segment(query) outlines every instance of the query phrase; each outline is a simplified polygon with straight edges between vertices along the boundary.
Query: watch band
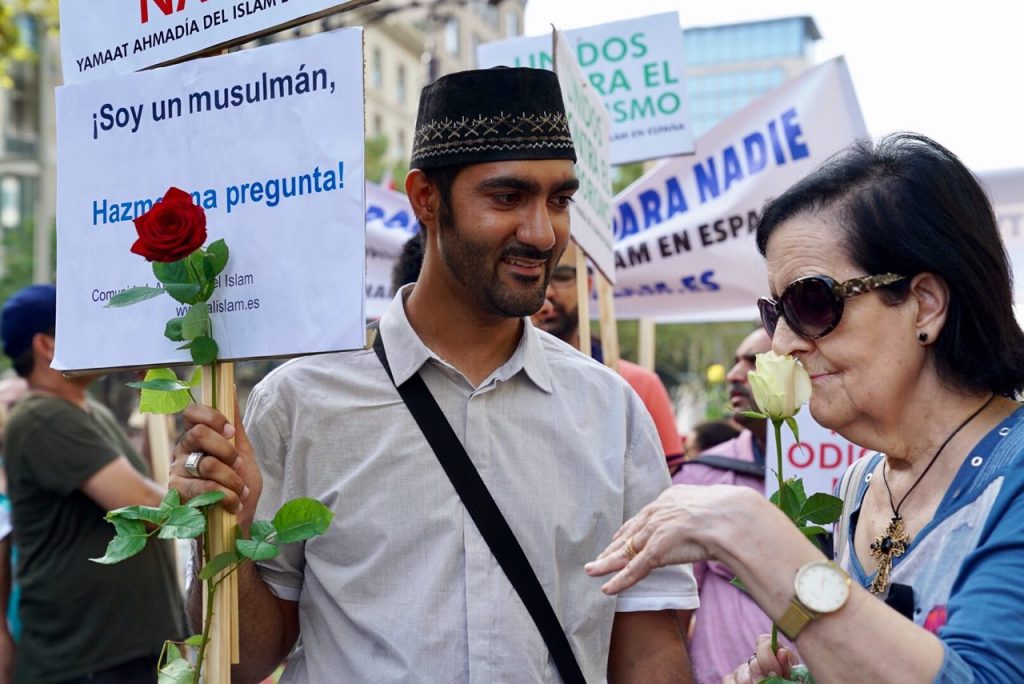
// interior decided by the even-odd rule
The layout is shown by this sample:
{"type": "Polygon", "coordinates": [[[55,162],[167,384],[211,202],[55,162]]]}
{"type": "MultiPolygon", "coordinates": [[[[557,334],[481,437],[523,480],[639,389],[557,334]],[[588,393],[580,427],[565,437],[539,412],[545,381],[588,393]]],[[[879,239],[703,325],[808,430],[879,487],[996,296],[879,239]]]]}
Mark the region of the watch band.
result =
{"type": "Polygon", "coordinates": [[[791,600],[790,604],[785,612],[778,621],[777,626],[791,641],[796,639],[799,634],[816,615],[805,606],[794,596],[791,600]]]}

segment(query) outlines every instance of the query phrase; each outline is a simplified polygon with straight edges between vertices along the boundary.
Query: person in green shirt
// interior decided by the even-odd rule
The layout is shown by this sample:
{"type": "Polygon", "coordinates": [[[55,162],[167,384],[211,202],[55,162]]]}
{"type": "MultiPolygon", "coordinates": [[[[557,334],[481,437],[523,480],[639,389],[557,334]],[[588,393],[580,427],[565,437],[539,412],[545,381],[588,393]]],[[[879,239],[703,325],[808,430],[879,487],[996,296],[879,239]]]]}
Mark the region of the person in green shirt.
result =
{"type": "Polygon", "coordinates": [[[103,556],[114,530],[104,519],[104,512],[129,505],[159,505],[165,489],[151,479],[148,466],[132,446],[110,412],[86,393],[94,377],[68,377],[51,368],[55,344],[56,291],[52,285],[32,285],[16,293],[4,304],[0,318],[0,337],[17,373],[28,381],[29,391],[13,408],[6,428],[5,457],[14,524],[13,543],[20,549],[16,573],[21,590],[20,611],[22,634],[17,646],[13,681],[39,683],[76,682],[157,682],[157,659],[165,639],[181,639],[185,634],[182,605],[170,542],[151,540],[142,552],[121,564],[101,565],[88,560],[103,556]]]}

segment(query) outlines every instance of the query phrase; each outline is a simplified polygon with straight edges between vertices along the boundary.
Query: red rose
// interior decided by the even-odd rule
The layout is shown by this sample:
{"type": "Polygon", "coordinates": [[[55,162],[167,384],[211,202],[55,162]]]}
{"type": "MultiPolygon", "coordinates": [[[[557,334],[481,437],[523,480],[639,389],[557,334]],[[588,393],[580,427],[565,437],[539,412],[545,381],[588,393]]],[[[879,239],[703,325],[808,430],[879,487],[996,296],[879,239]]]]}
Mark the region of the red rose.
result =
{"type": "Polygon", "coordinates": [[[203,245],[207,237],[205,211],[193,203],[190,195],[175,187],[171,187],[160,202],[156,203],[149,211],[133,220],[139,237],[131,248],[131,252],[141,255],[150,261],[173,262],[184,258],[203,245]]]}

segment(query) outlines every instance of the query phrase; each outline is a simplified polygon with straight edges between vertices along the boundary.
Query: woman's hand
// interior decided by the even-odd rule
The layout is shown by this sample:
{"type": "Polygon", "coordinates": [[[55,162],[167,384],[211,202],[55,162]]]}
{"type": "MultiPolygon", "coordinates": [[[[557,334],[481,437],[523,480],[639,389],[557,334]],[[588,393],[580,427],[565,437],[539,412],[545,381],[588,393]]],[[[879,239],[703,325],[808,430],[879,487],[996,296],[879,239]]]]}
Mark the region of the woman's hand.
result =
{"type": "Polygon", "coordinates": [[[755,652],[748,661],[742,664],[732,673],[723,678],[722,684],[755,684],[765,678],[778,675],[788,679],[796,659],[792,652],[782,645],[777,652],[772,652],[770,635],[764,634],[757,637],[755,652]]]}
{"type": "Polygon", "coordinates": [[[585,570],[591,577],[619,572],[601,588],[606,594],[616,594],[634,585],[658,567],[714,558],[715,539],[732,534],[729,521],[739,515],[742,520],[747,506],[765,502],[764,498],[750,488],[721,485],[710,486],[676,485],[666,490],[654,501],[625,523],[614,536],[612,541],[596,560],[586,565],[585,570]]]}

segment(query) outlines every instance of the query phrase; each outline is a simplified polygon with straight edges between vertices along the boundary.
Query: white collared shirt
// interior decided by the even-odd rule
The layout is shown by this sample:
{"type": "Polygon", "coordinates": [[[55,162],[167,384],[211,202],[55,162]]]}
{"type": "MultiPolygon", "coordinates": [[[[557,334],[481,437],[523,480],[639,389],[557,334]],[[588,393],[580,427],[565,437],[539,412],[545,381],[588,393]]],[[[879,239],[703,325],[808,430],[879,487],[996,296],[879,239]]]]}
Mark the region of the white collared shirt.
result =
{"type": "MultiPolygon", "coordinates": [[[[256,519],[270,519],[283,502],[303,495],[319,499],[336,513],[327,534],[285,548],[279,557],[259,565],[260,574],[279,597],[299,602],[302,649],[290,659],[282,682],[560,682],[542,638],[375,355],[373,349],[299,358],[272,372],[251,394],[245,424],[265,479],[256,519]]],[[[605,547],[619,526],[670,484],[658,435],[640,400],[619,376],[526,322],[520,342],[511,358],[474,389],[461,373],[425,347],[408,323],[400,291],[381,320],[381,333],[396,383],[420,372],[516,535],[557,613],[588,682],[604,682],[614,612],[696,608],[697,589],[688,565],[663,568],[615,599],[599,591],[604,579],[587,577],[582,567],[605,547]]]]}

